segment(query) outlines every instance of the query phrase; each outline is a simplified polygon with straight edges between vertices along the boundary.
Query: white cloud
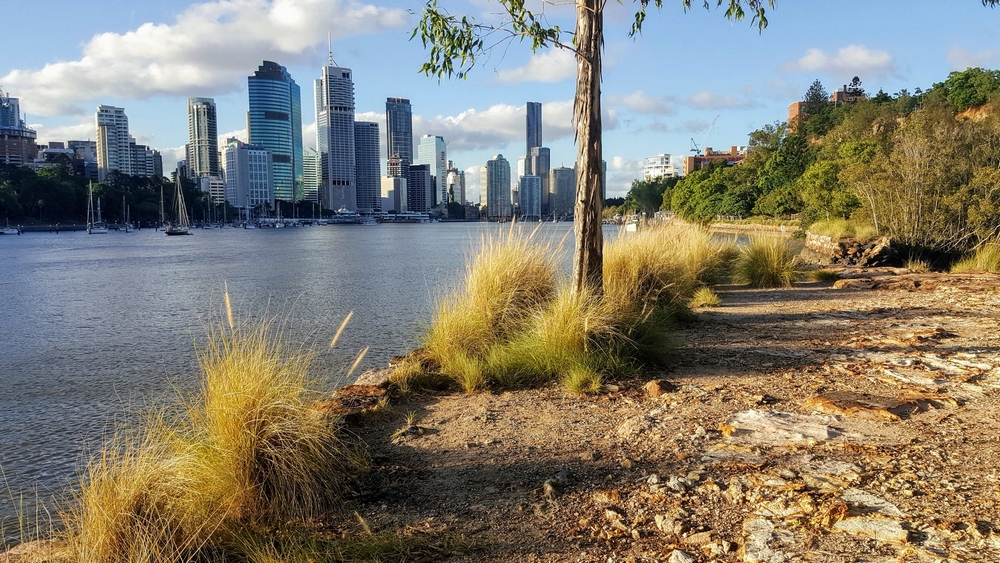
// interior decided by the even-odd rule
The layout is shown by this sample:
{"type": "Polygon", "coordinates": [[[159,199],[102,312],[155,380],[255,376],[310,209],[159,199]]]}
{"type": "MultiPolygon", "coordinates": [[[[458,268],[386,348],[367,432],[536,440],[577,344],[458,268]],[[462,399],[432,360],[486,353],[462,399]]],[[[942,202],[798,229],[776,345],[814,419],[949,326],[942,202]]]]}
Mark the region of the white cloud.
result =
{"type": "Polygon", "coordinates": [[[481,200],[480,173],[481,166],[470,166],[463,171],[465,171],[466,193],[466,200],[474,204],[479,204],[481,200]]]}
{"type": "Polygon", "coordinates": [[[974,53],[962,48],[957,47],[949,50],[947,58],[953,69],[961,71],[968,68],[979,67],[989,68],[997,66],[1000,66],[1000,50],[990,51],[983,51],[974,53]]]}
{"type": "Polygon", "coordinates": [[[70,140],[96,140],[96,124],[92,116],[75,124],[50,127],[40,124],[29,124],[28,126],[36,131],[37,135],[37,142],[40,144],[46,144],[53,141],[64,142],[70,140]]]}
{"type": "Polygon", "coordinates": [[[840,75],[884,75],[894,71],[894,63],[891,55],[885,51],[872,50],[863,45],[849,45],[838,50],[836,54],[829,54],[817,48],[809,49],[804,56],[796,61],[785,66],[785,70],[792,70],[816,72],[823,72],[840,75]]]}
{"type": "Polygon", "coordinates": [[[606,96],[607,103],[611,105],[619,105],[623,106],[634,113],[652,115],[667,115],[676,113],[676,109],[673,106],[672,99],[667,97],[648,96],[642,89],[625,96],[606,96]]]}
{"type": "Polygon", "coordinates": [[[226,145],[228,139],[235,138],[244,142],[248,142],[247,130],[245,128],[222,133],[217,135],[218,145],[220,149],[226,145]]]}
{"type": "Polygon", "coordinates": [[[527,64],[517,69],[501,70],[498,76],[500,82],[509,84],[529,82],[556,83],[576,76],[576,63],[574,54],[567,50],[556,48],[551,48],[543,52],[533,55],[527,64]]]}
{"type": "Polygon", "coordinates": [[[741,100],[733,95],[723,94],[716,94],[706,91],[702,91],[692,96],[687,100],[687,104],[693,107],[701,109],[749,109],[757,107],[757,103],[751,100],[741,100]]]}
{"type": "Polygon", "coordinates": [[[317,149],[317,124],[315,121],[307,124],[303,124],[302,130],[303,142],[303,147],[308,148],[317,149]]]}
{"type": "Polygon", "coordinates": [[[609,170],[607,181],[607,195],[609,198],[618,197],[624,197],[631,188],[632,182],[643,177],[642,172],[644,163],[643,161],[621,156],[613,156],[608,164],[609,170]]]}
{"type": "Polygon", "coordinates": [[[217,0],[189,6],[172,24],[146,23],[127,33],[103,33],[96,35],[83,46],[82,56],[77,60],[47,64],[40,70],[14,70],[0,78],[0,83],[20,97],[32,100],[32,112],[41,115],[68,115],[85,113],[78,104],[83,100],[105,97],[144,99],[159,95],[187,95],[195,91],[214,95],[234,90],[264,58],[290,63],[311,57],[314,46],[324,40],[329,30],[337,40],[406,23],[406,11],[366,5],[354,0],[217,0]]]}

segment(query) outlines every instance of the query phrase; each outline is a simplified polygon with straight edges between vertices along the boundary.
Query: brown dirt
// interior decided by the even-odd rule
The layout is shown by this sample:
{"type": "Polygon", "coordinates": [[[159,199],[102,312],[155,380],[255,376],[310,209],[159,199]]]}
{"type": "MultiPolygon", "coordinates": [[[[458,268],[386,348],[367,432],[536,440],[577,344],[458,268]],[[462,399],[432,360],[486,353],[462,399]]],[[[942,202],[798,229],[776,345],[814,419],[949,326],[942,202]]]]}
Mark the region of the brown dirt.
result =
{"type": "Polygon", "coordinates": [[[698,321],[678,331],[678,348],[671,366],[640,379],[615,382],[595,397],[575,397],[556,387],[503,393],[412,395],[381,412],[354,420],[351,429],[369,445],[374,467],[362,491],[331,526],[347,533],[359,531],[359,517],[372,529],[461,534],[470,546],[465,552],[435,555],[449,561],[704,561],[1000,561],[1000,496],[997,462],[1000,451],[1000,423],[995,415],[1000,392],[1000,276],[897,275],[899,270],[856,274],[887,274],[895,282],[843,289],[811,283],[781,290],[721,289],[722,306],[700,312],[698,321]],[[643,386],[656,378],[678,386],[654,398],[643,386]]]}

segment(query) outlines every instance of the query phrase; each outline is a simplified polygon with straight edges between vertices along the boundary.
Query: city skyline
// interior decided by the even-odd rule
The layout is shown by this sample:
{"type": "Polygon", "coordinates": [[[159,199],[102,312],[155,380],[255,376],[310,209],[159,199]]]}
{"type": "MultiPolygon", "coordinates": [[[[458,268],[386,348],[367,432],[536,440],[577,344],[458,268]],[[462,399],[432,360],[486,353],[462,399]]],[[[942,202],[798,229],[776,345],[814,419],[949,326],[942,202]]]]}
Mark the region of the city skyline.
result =
{"type": "MultiPolygon", "coordinates": [[[[355,71],[358,120],[384,124],[383,101],[388,97],[407,97],[413,103],[413,136],[440,135],[447,141],[449,158],[468,173],[497,153],[509,154],[514,163],[524,149],[525,100],[544,103],[545,143],[551,150],[552,167],[571,166],[575,157],[570,120],[574,64],[571,56],[559,51],[532,52],[519,44],[483,58],[468,80],[438,82],[416,72],[427,56],[420,44],[407,40],[417,20],[405,11],[414,3],[401,0],[362,3],[249,0],[197,2],[170,0],[150,5],[111,0],[99,15],[85,5],[65,5],[40,35],[32,26],[12,26],[0,40],[0,47],[15,55],[0,62],[0,86],[19,102],[29,126],[37,130],[39,142],[95,139],[92,112],[98,104],[126,108],[136,142],[162,151],[168,171],[183,154],[187,138],[185,107],[188,97],[213,97],[217,102],[220,137],[245,135],[246,74],[262,60],[275,60],[300,81],[314,79],[327,57],[327,33],[331,31],[338,60],[355,71]]],[[[684,15],[679,2],[649,16],[642,38],[627,38],[631,5],[608,4],[604,82],[605,158],[609,164],[609,195],[623,195],[632,178],[641,178],[643,159],[658,154],[687,155],[692,141],[719,149],[745,144],[748,132],[784,118],[788,104],[800,99],[814,78],[832,92],[858,75],[869,92],[925,88],[968,66],[1000,67],[1000,53],[991,42],[993,21],[1000,13],[972,0],[951,3],[946,11],[928,1],[908,2],[904,11],[898,5],[847,0],[839,10],[821,14],[816,7],[781,1],[769,15],[770,27],[760,35],[748,22],[726,23],[720,12],[695,9],[684,15]],[[709,135],[709,124],[721,116],[709,135]]],[[[442,5],[488,22],[497,10],[495,3],[446,0],[442,5]]],[[[10,21],[37,21],[39,6],[20,2],[2,9],[10,21]]],[[[547,7],[546,18],[571,30],[572,8],[547,7]]],[[[315,139],[316,117],[308,103],[302,118],[306,145],[315,139]]],[[[470,174],[468,200],[478,200],[478,174],[470,174]]]]}

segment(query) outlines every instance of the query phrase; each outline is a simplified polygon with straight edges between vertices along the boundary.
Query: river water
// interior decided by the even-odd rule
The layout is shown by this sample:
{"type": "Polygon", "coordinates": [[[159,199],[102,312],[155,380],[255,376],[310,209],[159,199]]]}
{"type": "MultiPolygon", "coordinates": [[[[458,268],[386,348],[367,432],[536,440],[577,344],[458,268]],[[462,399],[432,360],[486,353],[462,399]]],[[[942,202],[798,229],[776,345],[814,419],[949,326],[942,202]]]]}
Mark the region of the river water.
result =
{"type": "MultiPolygon", "coordinates": [[[[197,230],[193,236],[170,237],[153,230],[90,236],[85,232],[39,233],[0,237],[0,521],[6,541],[18,541],[17,512],[33,521],[43,506],[51,509],[72,489],[87,458],[127,415],[143,405],[176,400],[177,394],[198,388],[195,346],[205,340],[206,329],[222,319],[224,286],[228,288],[237,315],[244,319],[277,317],[288,339],[319,351],[311,373],[332,387],[344,384],[345,369],[362,348],[371,347],[360,369],[384,366],[390,357],[413,350],[438,298],[461,283],[467,258],[478,249],[482,237],[510,227],[483,223],[439,223],[435,224],[386,224],[375,227],[346,225],[252,230],[233,229],[197,230]],[[344,316],[353,310],[353,319],[334,350],[327,346],[344,316]]],[[[541,224],[540,237],[557,245],[565,240],[559,259],[567,266],[572,245],[572,223],[541,224]]]]}

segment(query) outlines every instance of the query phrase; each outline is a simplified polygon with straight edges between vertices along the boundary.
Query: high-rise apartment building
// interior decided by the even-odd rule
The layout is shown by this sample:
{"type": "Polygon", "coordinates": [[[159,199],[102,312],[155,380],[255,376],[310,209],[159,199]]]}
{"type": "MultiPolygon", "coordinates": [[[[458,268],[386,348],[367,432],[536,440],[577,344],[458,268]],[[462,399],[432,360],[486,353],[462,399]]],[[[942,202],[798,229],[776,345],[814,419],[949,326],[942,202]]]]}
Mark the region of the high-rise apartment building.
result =
{"type": "Polygon", "coordinates": [[[387,148],[386,158],[390,160],[397,156],[403,166],[414,163],[413,153],[412,114],[410,100],[403,98],[387,98],[386,105],[386,126],[387,148]]]}
{"type": "Polygon", "coordinates": [[[200,177],[208,176],[221,177],[219,157],[216,103],[213,98],[191,97],[188,101],[189,142],[187,146],[186,156],[193,175],[200,177]]]}
{"type": "Polygon", "coordinates": [[[320,184],[320,157],[318,151],[307,146],[303,151],[303,200],[314,203],[319,203],[318,195],[320,184]]]}
{"type": "Polygon", "coordinates": [[[428,213],[431,209],[433,202],[433,193],[435,185],[430,170],[430,165],[422,164],[414,164],[409,166],[406,187],[406,194],[408,211],[413,212],[428,213]]]}
{"type": "Polygon", "coordinates": [[[0,163],[20,166],[34,160],[37,155],[36,138],[36,131],[27,127],[20,114],[18,98],[11,98],[0,89],[0,163]]]}
{"type": "Polygon", "coordinates": [[[661,154],[651,157],[647,157],[644,164],[643,173],[644,180],[649,180],[661,177],[678,177],[677,169],[673,166],[670,154],[661,154]]]}
{"type": "Polygon", "coordinates": [[[368,214],[381,211],[382,206],[379,125],[375,122],[355,122],[354,127],[356,175],[357,210],[361,213],[368,214]]]}
{"type": "Polygon", "coordinates": [[[133,162],[130,141],[128,119],[123,108],[104,105],[99,105],[96,112],[98,176],[99,182],[105,182],[112,171],[117,171],[128,176],[133,174],[132,166],[133,162]]]}
{"type": "Polygon", "coordinates": [[[255,73],[248,78],[249,110],[247,114],[248,139],[251,144],[271,151],[273,162],[272,170],[274,183],[273,198],[293,202],[301,200],[303,193],[303,155],[300,89],[284,67],[274,62],[265,60],[255,73]]]}
{"type": "Polygon", "coordinates": [[[358,208],[356,179],[355,116],[354,88],[351,69],[335,66],[331,55],[328,65],[323,67],[321,77],[315,81],[315,97],[317,121],[317,145],[320,156],[321,198],[325,207],[335,210],[344,209],[355,212],[358,208]]]}
{"type": "Polygon", "coordinates": [[[227,143],[224,153],[225,179],[225,197],[230,204],[247,212],[260,205],[272,205],[274,200],[273,187],[273,156],[270,149],[247,144],[232,138],[227,143]]]}
{"type": "Polygon", "coordinates": [[[446,143],[441,136],[423,135],[417,148],[416,164],[426,164],[430,166],[430,170],[435,182],[433,205],[446,204],[448,200],[447,174],[448,164],[446,143]]]}
{"type": "Polygon", "coordinates": [[[550,213],[555,218],[565,218],[572,215],[574,211],[576,190],[576,173],[575,168],[559,167],[551,169],[549,182],[550,190],[550,199],[552,207],[550,213]]]}
{"type": "Polygon", "coordinates": [[[502,154],[498,154],[483,167],[481,175],[481,192],[486,195],[487,217],[491,220],[509,220],[512,216],[511,193],[511,173],[509,163],[502,154]]]}
{"type": "MultiPolygon", "coordinates": [[[[525,155],[530,157],[532,148],[538,147],[542,147],[542,104],[538,102],[526,102],[526,148],[525,155]]],[[[535,172],[529,169],[525,173],[530,174],[535,172]]]]}

